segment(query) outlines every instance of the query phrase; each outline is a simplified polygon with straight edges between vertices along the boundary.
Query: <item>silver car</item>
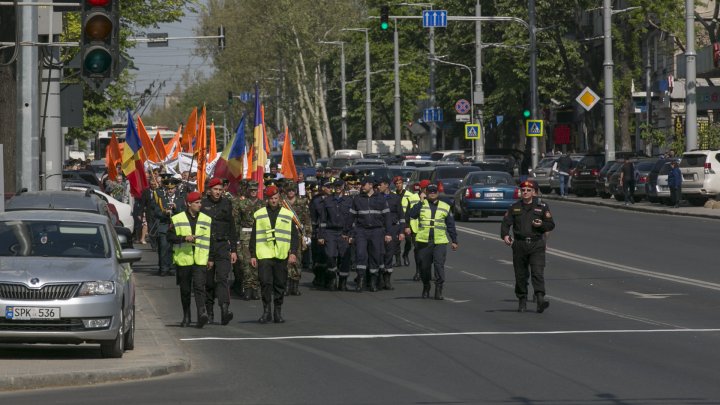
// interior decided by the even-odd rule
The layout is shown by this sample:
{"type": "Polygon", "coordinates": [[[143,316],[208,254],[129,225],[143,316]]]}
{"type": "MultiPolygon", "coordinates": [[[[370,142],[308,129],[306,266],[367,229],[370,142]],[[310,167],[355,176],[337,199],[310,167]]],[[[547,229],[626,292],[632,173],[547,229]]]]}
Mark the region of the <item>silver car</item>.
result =
{"type": "Polygon", "coordinates": [[[135,289],[130,263],[140,260],[142,252],[132,249],[122,250],[116,233],[108,217],[95,213],[26,210],[0,213],[0,326],[0,342],[77,344],[84,343],[99,343],[102,357],[121,358],[124,351],[134,349],[135,313],[135,289]]]}

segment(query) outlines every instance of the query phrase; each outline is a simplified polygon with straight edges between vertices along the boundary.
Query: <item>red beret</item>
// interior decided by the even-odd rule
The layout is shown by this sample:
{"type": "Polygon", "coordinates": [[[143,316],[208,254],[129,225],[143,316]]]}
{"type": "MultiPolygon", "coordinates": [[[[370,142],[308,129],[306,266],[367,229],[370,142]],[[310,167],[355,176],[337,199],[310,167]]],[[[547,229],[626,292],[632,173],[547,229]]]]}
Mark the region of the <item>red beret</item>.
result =
{"type": "Polygon", "coordinates": [[[426,187],[431,184],[430,181],[426,179],[419,182],[419,186],[421,189],[426,187]]]}
{"type": "Polygon", "coordinates": [[[186,198],[186,202],[191,203],[199,200],[202,198],[202,194],[199,192],[195,191],[187,194],[186,198]]]}
{"type": "Polygon", "coordinates": [[[223,184],[221,179],[217,177],[214,177],[210,179],[208,183],[208,188],[211,188],[215,186],[223,184]]]}
{"type": "Polygon", "coordinates": [[[398,176],[393,177],[393,183],[395,183],[399,181],[404,182],[404,178],[403,177],[398,175],[398,176]]]}
{"type": "Polygon", "coordinates": [[[264,195],[267,197],[271,197],[279,193],[279,191],[278,187],[272,185],[267,187],[264,190],[264,195]]]}
{"type": "Polygon", "coordinates": [[[536,182],[528,180],[524,181],[520,184],[521,189],[522,188],[531,188],[535,190],[538,190],[538,186],[536,182]]]}

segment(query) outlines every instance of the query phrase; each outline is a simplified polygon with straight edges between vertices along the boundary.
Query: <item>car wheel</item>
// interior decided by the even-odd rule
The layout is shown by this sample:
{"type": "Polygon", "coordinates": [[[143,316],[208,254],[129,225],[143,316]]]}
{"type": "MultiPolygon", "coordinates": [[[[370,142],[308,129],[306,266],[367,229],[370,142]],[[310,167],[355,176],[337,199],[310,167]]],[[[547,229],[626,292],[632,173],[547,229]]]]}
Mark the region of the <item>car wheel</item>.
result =
{"type": "Polygon", "coordinates": [[[469,217],[467,213],[466,213],[461,210],[460,215],[460,222],[467,222],[469,221],[469,217]]]}
{"type": "Polygon", "coordinates": [[[707,200],[707,198],[703,197],[688,197],[688,202],[693,206],[703,206],[707,200]]]}
{"type": "Polygon", "coordinates": [[[619,194],[616,194],[612,196],[616,199],[614,200],[620,201],[624,201],[624,196],[619,194]]]}
{"type": "Polygon", "coordinates": [[[117,335],[114,340],[106,341],[102,341],[100,344],[101,356],[104,358],[120,358],[123,356],[125,339],[124,337],[123,318],[124,320],[123,311],[121,311],[120,316],[120,327],[117,335]]]}
{"type": "Polygon", "coordinates": [[[131,309],[131,320],[128,329],[125,333],[124,338],[124,346],[125,350],[134,350],[134,343],[135,321],[135,309],[134,305],[131,309]]]}
{"type": "Polygon", "coordinates": [[[552,189],[553,188],[547,187],[540,187],[540,191],[544,194],[548,194],[551,193],[552,189]]]}

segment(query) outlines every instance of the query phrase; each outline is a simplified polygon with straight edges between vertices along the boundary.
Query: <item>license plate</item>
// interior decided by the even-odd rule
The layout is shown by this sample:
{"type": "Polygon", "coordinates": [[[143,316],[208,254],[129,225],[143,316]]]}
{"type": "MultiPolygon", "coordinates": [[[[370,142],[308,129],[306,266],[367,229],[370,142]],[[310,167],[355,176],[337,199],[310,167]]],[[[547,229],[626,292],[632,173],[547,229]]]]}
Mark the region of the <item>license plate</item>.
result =
{"type": "Polygon", "coordinates": [[[488,192],[483,194],[485,199],[490,199],[503,198],[503,193],[501,192],[488,192]]]}
{"type": "Polygon", "coordinates": [[[669,187],[667,186],[659,186],[659,190],[662,191],[668,191],[669,189],[669,187]]]}
{"type": "Polygon", "coordinates": [[[536,172],[536,177],[546,177],[546,173],[538,172],[537,174],[536,172]]]}
{"type": "Polygon", "coordinates": [[[591,172],[589,171],[583,171],[579,173],[581,174],[579,175],[586,175],[584,176],[591,175],[591,172]]]}
{"type": "Polygon", "coordinates": [[[17,320],[31,320],[54,319],[60,319],[60,308],[56,307],[37,307],[7,306],[5,312],[6,319],[17,320]]]}
{"type": "Polygon", "coordinates": [[[695,181],[695,174],[683,174],[683,180],[688,181],[695,181]]]}

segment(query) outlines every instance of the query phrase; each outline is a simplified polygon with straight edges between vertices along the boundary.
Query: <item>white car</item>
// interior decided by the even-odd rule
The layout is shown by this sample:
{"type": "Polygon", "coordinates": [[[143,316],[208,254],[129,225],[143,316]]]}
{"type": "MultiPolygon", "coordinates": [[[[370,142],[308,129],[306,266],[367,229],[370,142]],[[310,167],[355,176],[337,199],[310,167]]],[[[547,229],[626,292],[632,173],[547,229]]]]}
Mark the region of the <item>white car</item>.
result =
{"type": "Polygon", "coordinates": [[[683,197],[687,199],[691,205],[698,206],[702,206],[709,198],[713,198],[720,193],[720,150],[694,150],[683,153],[680,163],[680,168],[683,177],[682,188],[683,197]]]}
{"type": "MultiPolygon", "coordinates": [[[[118,218],[124,227],[129,229],[134,234],[134,219],[132,213],[132,205],[124,203],[101,191],[97,190],[93,190],[93,193],[106,202],[114,206],[118,214],[118,218]]],[[[63,189],[68,190],[86,192],[87,188],[75,185],[71,186],[67,186],[63,189]]]]}

